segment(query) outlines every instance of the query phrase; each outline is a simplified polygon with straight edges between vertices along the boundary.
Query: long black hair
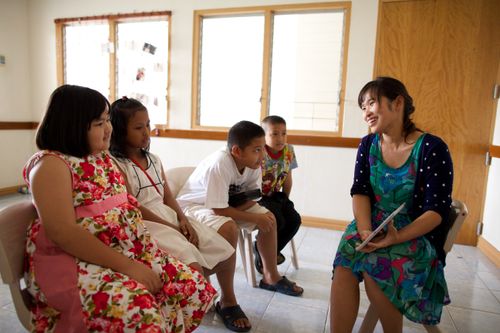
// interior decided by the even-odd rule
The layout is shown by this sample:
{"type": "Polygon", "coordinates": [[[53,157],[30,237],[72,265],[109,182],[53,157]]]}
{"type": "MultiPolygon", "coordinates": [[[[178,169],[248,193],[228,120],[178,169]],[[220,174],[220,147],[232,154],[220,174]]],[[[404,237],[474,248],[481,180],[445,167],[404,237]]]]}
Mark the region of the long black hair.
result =
{"type": "Polygon", "coordinates": [[[376,79],[367,83],[361,90],[358,97],[358,104],[361,109],[364,97],[368,92],[372,97],[376,97],[379,103],[382,96],[388,98],[392,103],[398,96],[402,96],[404,100],[403,119],[403,132],[405,140],[409,135],[415,131],[421,131],[416,126],[412,120],[411,117],[415,110],[413,103],[413,99],[409,94],[403,83],[396,79],[389,77],[377,77],[376,79]]]}
{"type": "Polygon", "coordinates": [[[126,149],[127,128],[129,120],[137,111],[147,111],[147,108],[142,103],[137,100],[132,98],[122,97],[111,104],[110,113],[111,122],[113,127],[113,132],[111,138],[110,151],[113,156],[120,158],[127,158],[126,149]]]}

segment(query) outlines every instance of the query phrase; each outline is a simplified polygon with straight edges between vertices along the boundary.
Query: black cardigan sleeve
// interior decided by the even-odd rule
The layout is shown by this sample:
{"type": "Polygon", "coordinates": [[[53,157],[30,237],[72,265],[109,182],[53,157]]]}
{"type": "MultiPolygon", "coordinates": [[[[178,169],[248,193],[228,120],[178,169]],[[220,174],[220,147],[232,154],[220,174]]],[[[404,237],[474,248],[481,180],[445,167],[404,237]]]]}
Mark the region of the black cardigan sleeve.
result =
{"type": "Polygon", "coordinates": [[[442,219],[441,223],[429,233],[425,235],[436,249],[440,261],[445,265],[445,254],[443,248],[449,230],[451,226],[450,213],[452,188],[453,184],[453,166],[451,156],[448,148],[444,141],[437,137],[427,133],[424,139],[419,162],[419,169],[417,174],[416,185],[414,193],[414,210],[412,218],[415,219],[427,211],[434,211],[440,215],[442,219]]]}
{"type": "Polygon", "coordinates": [[[370,183],[370,170],[369,153],[370,149],[373,139],[374,135],[371,134],[364,137],[363,138],[358,148],[355,166],[353,184],[350,191],[351,196],[358,194],[369,196],[373,205],[374,201],[374,193],[370,183]]]}

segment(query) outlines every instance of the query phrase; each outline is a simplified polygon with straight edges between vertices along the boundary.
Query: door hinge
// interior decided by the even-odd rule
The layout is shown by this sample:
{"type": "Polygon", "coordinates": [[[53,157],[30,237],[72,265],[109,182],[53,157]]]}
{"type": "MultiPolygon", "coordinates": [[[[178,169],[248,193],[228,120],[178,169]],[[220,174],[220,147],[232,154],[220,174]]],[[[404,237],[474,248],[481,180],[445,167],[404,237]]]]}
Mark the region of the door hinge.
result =
{"type": "Polygon", "coordinates": [[[489,151],[486,152],[485,165],[487,166],[491,166],[492,161],[492,157],[489,151]]]}
{"type": "Polygon", "coordinates": [[[493,88],[493,99],[499,99],[500,95],[500,86],[499,84],[495,84],[493,88]]]}
{"type": "Polygon", "coordinates": [[[483,229],[483,224],[482,222],[478,222],[477,226],[476,227],[476,232],[477,236],[478,236],[482,235],[483,229]]]}

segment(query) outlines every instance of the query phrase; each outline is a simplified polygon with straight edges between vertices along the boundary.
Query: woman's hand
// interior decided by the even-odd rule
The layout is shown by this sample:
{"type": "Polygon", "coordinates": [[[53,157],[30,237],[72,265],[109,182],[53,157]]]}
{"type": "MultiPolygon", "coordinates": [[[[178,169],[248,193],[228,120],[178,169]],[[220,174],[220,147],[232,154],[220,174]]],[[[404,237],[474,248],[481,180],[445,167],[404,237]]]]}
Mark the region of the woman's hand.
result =
{"type": "MultiPolygon", "coordinates": [[[[381,232],[378,234],[362,249],[360,251],[365,253],[369,253],[381,248],[383,248],[399,243],[398,239],[398,230],[394,227],[393,220],[392,221],[388,223],[386,232],[381,232]]],[[[360,233],[361,238],[364,240],[368,236],[362,237],[364,236],[360,233]]]]}
{"type": "Polygon", "coordinates": [[[362,241],[364,241],[372,232],[372,230],[363,230],[358,232],[362,241]]]}
{"type": "Polygon", "coordinates": [[[162,288],[163,284],[158,274],[154,272],[151,268],[140,262],[134,260],[130,260],[130,262],[125,268],[122,273],[139,282],[143,284],[152,294],[156,294],[162,288]]]}
{"type": "Polygon", "coordinates": [[[188,241],[197,247],[198,247],[199,243],[199,239],[197,233],[187,219],[181,219],[180,221],[179,219],[180,232],[185,236],[188,241]]]}

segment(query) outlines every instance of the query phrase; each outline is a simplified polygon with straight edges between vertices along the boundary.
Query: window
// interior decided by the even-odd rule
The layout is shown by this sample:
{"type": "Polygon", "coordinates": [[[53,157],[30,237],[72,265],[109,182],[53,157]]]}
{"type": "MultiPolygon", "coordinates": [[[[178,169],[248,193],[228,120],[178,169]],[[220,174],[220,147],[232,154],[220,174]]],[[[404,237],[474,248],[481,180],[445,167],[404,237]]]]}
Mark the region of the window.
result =
{"type": "Polygon", "coordinates": [[[58,54],[58,78],[59,84],[73,84],[85,86],[98,90],[112,102],[117,98],[124,96],[135,98],[141,101],[148,109],[152,124],[160,124],[164,125],[168,123],[169,41],[170,12],[156,12],[154,13],[127,14],[69,19],[56,19],[58,54]]]}
{"type": "Polygon", "coordinates": [[[230,126],[243,118],[251,121],[258,122],[260,113],[254,111],[260,109],[261,84],[262,80],[263,25],[264,16],[257,16],[210,18],[203,20],[203,42],[201,47],[203,56],[200,79],[200,109],[204,111],[200,113],[200,123],[206,126],[230,126]]]}
{"type": "Polygon", "coordinates": [[[270,114],[279,115],[286,119],[290,132],[340,136],[342,128],[343,97],[345,84],[345,75],[350,7],[349,3],[316,4],[274,6],[202,11],[195,11],[195,29],[193,87],[193,109],[192,124],[194,128],[228,128],[241,119],[259,123],[262,118],[270,114]]]}

